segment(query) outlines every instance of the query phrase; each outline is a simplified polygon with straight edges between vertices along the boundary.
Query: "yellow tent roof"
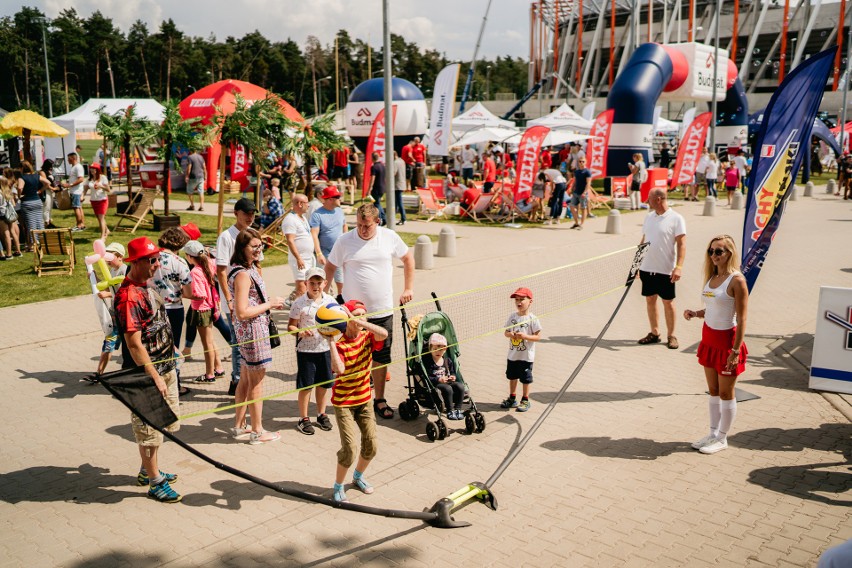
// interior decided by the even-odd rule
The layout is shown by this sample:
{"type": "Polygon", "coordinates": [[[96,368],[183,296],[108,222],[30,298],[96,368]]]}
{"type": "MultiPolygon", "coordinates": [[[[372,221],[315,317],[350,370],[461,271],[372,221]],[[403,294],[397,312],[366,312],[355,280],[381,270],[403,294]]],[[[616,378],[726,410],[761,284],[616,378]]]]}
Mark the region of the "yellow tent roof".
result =
{"type": "Polygon", "coordinates": [[[60,126],[39,114],[28,110],[19,110],[8,114],[0,120],[0,135],[12,135],[19,136],[23,135],[23,130],[29,130],[32,135],[38,135],[48,137],[59,137],[68,135],[68,131],[60,126]]]}

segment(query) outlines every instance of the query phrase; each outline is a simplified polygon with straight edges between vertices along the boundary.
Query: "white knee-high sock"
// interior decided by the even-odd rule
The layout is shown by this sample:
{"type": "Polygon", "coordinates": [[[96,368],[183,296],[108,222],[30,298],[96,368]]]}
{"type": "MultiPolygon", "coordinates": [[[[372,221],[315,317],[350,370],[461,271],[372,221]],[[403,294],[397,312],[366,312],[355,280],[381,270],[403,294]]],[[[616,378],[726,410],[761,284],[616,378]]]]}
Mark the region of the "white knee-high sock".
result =
{"type": "Polygon", "coordinates": [[[715,437],[718,435],[721,416],[720,404],[721,400],[719,396],[710,396],[708,401],[710,425],[710,435],[715,437]]]}
{"type": "Polygon", "coordinates": [[[737,403],[735,398],[730,400],[723,400],[720,402],[721,418],[719,425],[719,433],[717,437],[720,439],[726,439],[729,432],[735,419],[737,411],[737,403]]]}

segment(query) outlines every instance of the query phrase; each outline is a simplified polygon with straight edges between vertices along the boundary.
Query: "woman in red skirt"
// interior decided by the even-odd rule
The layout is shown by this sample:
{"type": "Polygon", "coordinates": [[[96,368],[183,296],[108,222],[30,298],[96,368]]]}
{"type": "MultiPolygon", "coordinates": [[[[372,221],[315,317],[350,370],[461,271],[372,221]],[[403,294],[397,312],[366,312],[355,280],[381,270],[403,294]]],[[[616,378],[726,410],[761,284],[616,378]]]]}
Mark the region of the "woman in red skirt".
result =
{"type": "Polygon", "coordinates": [[[107,227],[105,218],[108,206],[108,198],[111,190],[107,176],[102,173],[99,164],[92,164],[89,168],[89,181],[84,187],[84,195],[88,190],[90,193],[90,203],[97,220],[100,232],[100,238],[105,240],[110,232],[107,227]]]}
{"type": "Polygon", "coordinates": [[[705,285],[702,293],[705,309],[697,311],[685,310],[684,315],[686,321],[699,316],[705,320],[697,356],[704,369],[710,395],[709,403],[710,431],[708,435],[693,443],[692,447],[706,454],[712,454],[727,448],[727,437],[736,415],[735,385],[738,376],[744,371],[748,352],[744,340],[748,300],[748,288],[744,277],[739,271],[740,260],[733,238],[727,235],[719,235],[710,242],[705,261],[705,285]]]}

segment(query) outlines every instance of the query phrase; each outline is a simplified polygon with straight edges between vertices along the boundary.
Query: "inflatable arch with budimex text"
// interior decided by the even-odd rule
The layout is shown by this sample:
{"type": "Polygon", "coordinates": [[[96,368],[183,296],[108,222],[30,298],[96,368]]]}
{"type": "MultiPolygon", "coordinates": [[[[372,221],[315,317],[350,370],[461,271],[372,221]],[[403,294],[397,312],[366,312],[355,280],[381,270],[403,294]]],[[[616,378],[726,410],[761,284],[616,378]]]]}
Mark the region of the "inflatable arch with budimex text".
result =
{"type": "MultiPolygon", "coordinates": [[[[638,47],[614,83],[607,99],[607,109],[615,109],[610,133],[607,160],[607,176],[628,176],[628,164],[636,152],[642,154],[648,164],[654,138],[653,126],[654,110],[658,100],[677,101],[711,101],[713,96],[714,47],[696,43],[668,44],[647,43],[638,47]]],[[[743,147],[747,143],[748,104],[743,85],[738,77],[735,64],[729,59],[726,50],[718,50],[719,57],[715,87],[717,102],[717,116],[715,142],[717,147],[743,147]]]]}

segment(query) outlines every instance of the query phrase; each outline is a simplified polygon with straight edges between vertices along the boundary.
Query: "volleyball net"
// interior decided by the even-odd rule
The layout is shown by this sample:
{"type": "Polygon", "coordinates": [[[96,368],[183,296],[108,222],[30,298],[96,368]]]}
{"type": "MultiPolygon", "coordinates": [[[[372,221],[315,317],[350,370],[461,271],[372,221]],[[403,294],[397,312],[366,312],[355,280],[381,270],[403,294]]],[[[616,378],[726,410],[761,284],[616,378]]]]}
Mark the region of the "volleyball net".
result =
{"type": "MultiPolygon", "coordinates": [[[[442,294],[442,290],[435,290],[437,298],[408,303],[404,307],[408,321],[416,321],[416,316],[437,310],[437,303],[452,321],[461,353],[468,349],[475,349],[491,336],[504,334],[507,316],[515,309],[509,297],[518,287],[527,287],[533,292],[534,300],[531,310],[542,322],[569,309],[624,289],[626,276],[637,248],[630,247],[585,260],[517,277],[475,288],[442,294]]],[[[198,340],[190,359],[178,359],[182,382],[193,390],[189,396],[181,399],[179,419],[184,420],[220,412],[233,412],[236,406],[228,394],[232,362],[224,362],[225,375],[211,383],[192,383],[192,378],[205,373],[204,352],[198,340]]],[[[262,384],[262,400],[296,396],[298,392],[296,385],[297,366],[295,336],[300,331],[287,332],[289,309],[272,313],[280,331],[281,346],[272,350],[272,360],[262,384]]],[[[388,366],[394,384],[404,380],[406,368],[405,338],[401,325],[400,306],[394,309],[394,334],[391,352],[392,359],[388,366]]],[[[220,358],[232,352],[228,346],[218,349],[220,358]]],[[[469,370],[465,375],[467,380],[477,380],[469,370]]]]}

